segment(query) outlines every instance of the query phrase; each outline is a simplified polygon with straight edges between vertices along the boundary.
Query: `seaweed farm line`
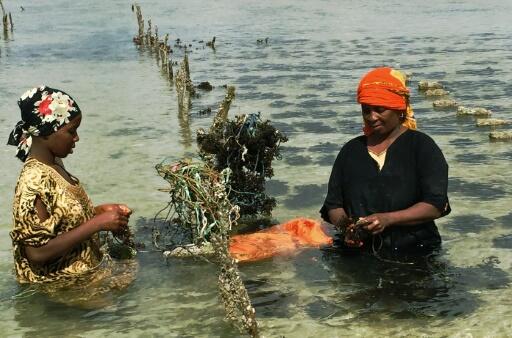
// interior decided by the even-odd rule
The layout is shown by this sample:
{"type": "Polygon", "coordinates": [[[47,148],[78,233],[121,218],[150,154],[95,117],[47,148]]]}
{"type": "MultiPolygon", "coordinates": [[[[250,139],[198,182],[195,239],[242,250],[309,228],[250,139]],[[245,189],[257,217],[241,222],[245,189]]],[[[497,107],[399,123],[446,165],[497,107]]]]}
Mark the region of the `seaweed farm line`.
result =
{"type": "Polygon", "coordinates": [[[281,158],[272,161],[273,177],[265,184],[265,193],[276,202],[271,215],[280,223],[299,216],[318,219],[332,165],[342,144],[361,133],[361,113],[354,96],[359,78],[369,69],[386,64],[408,73],[412,104],[420,129],[430,135],[442,149],[449,165],[449,195],[453,213],[437,222],[443,239],[443,251],[423,265],[397,265],[363,257],[343,257],[333,252],[307,249],[295,255],[239,265],[240,275],[254,307],[260,335],[268,337],[351,337],[355,336],[506,337],[512,332],[511,288],[512,272],[512,140],[506,138],[512,130],[512,51],[509,1],[429,2],[414,0],[395,4],[381,1],[265,2],[140,1],[145,28],[139,33],[136,11],[123,1],[68,2],[63,0],[28,2],[1,0],[5,13],[11,13],[0,34],[0,125],[5,138],[20,117],[16,99],[30,87],[43,84],[64,90],[76,98],[84,115],[75,152],[65,160],[66,167],[81,180],[94,203],[124,202],[134,210],[130,223],[136,240],[147,245],[136,256],[140,266],[137,278],[128,290],[112,295],[109,306],[97,309],[67,308],[15,283],[10,237],[12,194],[21,165],[10,146],[1,150],[2,176],[0,183],[0,303],[2,336],[75,336],[238,337],[241,333],[227,321],[218,290],[217,267],[201,260],[166,258],[152,244],[153,217],[168,204],[167,183],[154,171],[157,164],[197,158],[197,130],[209,130],[228,86],[236,87],[236,96],[230,103],[228,118],[257,113],[289,138],[280,148],[281,158]],[[180,88],[195,90],[193,96],[178,98],[176,76],[186,53],[189,77],[180,88]],[[147,34],[151,19],[151,36],[162,43],[149,48],[133,42],[135,37],[147,34]],[[419,89],[420,81],[439,82],[443,87],[419,89]],[[208,82],[212,86],[202,89],[197,85],[208,82]]]}

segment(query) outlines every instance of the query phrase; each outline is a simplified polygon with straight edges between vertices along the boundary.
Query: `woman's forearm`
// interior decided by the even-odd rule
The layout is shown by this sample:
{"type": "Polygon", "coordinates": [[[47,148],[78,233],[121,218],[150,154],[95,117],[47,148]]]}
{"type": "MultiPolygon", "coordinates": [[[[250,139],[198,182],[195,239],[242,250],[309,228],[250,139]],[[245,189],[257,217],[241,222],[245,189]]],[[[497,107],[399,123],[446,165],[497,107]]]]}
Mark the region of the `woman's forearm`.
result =
{"type": "Polygon", "coordinates": [[[47,242],[45,245],[39,247],[25,246],[25,252],[30,262],[37,264],[44,264],[52,260],[65,255],[75,247],[75,246],[91,237],[92,235],[101,230],[97,221],[94,218],[67,232],[61,234],[47,242]]]}
{"type": "Polygon", "coordinates": [[[425,202],[419,202],[406,209],[392,212],[388,212],[391,219],[390,224],[402,225],[407,224],[412,225],[422,223],[436,219],[441,216],[441,212],[437,208],[430,204],[425,202]]]}
{"type": "Polygon", "coordinates": [[[337,225],[346,220],[348,217],[344,209],[342,208],[336,208],[328,211],[328,216],[331,224],[337,225]]]}
{"type": "Polygon", "coordinates": [[[413,225],[422,223],[433,220],[441,216],[441,212],[431,204],[423,202],[419,202],[410,207],[409,208],[397,211],[372,214],[364,218],[368,223],[364,227],[374,235],[380,233],[390,226],[397,225],[413,225]]]}

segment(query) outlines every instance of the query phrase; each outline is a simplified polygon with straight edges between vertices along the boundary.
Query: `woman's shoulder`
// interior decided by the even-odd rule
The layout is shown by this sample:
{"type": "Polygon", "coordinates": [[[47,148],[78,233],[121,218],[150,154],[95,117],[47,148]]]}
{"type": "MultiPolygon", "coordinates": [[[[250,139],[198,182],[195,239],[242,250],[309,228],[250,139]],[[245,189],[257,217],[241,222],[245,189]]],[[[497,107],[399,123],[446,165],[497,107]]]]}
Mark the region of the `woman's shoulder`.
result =
{"type": "Polygon", "coordinates": [[[23,185],[36,186],[44,184],[53,181],[51,172],[49,167],[42,163],[34,159],[28,158],[24,164],[18,179],[18,185],[23,185]]]}
{"type": "Polygon", "coordinates": [[[434,142],[433,138],[427,134],[419,130],[415,130],[409,129],[403,134],[407,137],[417,140],[421,142],[434,142]]]}
{"type": "Polygon", "coordinates": [[[401,135],[403,140],[402,144],[411,146],[416,147],[431,147],[438,148],[438,147],[434,139],[430,136],[422,131],[409,129],[401,135]]]}
{"type": "Polygon", "coordinates": [[[341,150],[343,151],[347,151],[352,150],[363,148],[364,150],[366,147],[366,136],[362,135],[355,137],[350,140],[344,144],[341,150]]]}

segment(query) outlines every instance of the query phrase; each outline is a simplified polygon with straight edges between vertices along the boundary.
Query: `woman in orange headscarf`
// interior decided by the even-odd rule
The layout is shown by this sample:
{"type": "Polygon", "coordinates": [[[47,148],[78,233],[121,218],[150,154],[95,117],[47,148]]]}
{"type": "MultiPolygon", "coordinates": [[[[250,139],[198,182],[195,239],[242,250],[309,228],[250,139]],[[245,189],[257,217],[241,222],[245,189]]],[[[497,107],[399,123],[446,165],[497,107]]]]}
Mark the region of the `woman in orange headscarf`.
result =
{"type": "Polygon", "coordinates": [[[447,194],[448,166],[440,149],[430,137],[416,129],[416,123],[410,103],[410,92],[405,83],[405,76],[399,71],[386,67],[381,67],[371,71],[362,77],[357,90],[357,100],[361,107],[364,125],[363,130],[364,134],[353,139],[343,146],[334,164],[330,177],[326,199],[320,213],[326,221],[339,226],[344,236],[343,245],[372,251],[385,250],[392,254],[429,252],[440,246],[441,240],[434,220],[450,212],[447,194]]]}

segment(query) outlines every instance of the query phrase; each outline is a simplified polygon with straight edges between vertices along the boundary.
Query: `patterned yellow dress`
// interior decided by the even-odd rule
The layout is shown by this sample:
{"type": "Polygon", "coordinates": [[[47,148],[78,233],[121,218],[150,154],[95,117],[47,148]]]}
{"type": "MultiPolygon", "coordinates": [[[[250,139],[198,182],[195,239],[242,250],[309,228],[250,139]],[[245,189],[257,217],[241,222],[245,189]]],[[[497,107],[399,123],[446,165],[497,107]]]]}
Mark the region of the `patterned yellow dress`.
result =
{"type": "Polygon", "coordinates": [[[13,243],[16,279],[21,283],[32,283],[51,282],[90,273],[97,269],[101,262],[103,255],[100,250],[99,234],[95,235],[78,245],[67,254],[49,263],[42,265],[30,263],[24,251],[24,245],[38,247],[44,245],[51,239],[80,225],[94,216],[94,208],[89,198],[76,178],[75,183],[71,184],[52,168],[32,158],[28,158],[23,167],[16,186],[13,208],[14,229],[10,232],[13,243]],[[42,223],[39,219],[35,207],[35,197],[39,197],[45,206],[50,217],[42,223]]]}

